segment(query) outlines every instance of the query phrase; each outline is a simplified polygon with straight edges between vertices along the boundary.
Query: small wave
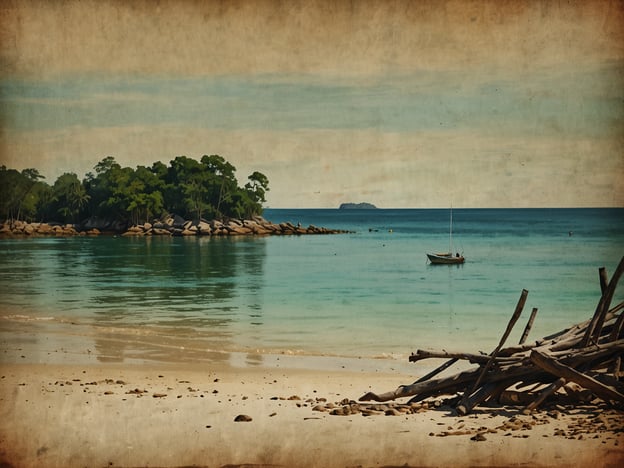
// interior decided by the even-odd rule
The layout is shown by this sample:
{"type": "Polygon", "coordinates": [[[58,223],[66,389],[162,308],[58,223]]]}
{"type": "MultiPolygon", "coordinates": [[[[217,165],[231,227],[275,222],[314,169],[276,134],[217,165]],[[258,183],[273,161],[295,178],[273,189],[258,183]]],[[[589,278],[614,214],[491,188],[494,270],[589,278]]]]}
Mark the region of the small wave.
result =
{"type": "Polygon", "coordinates": [[[371,356],[372,359],[389,360],[404,361],[407,359],[407,355],[403,353],[382,353],[375,355],[371,356]]]}
{"type": "Polygon", "coordinates": [[[5,315],[1,316],[2,319],[19,322],[44,321],[51,321],[58,320],[58,318],[51,316],[38,317],[19,314],[10,314],[9,315],[5,315]]]}

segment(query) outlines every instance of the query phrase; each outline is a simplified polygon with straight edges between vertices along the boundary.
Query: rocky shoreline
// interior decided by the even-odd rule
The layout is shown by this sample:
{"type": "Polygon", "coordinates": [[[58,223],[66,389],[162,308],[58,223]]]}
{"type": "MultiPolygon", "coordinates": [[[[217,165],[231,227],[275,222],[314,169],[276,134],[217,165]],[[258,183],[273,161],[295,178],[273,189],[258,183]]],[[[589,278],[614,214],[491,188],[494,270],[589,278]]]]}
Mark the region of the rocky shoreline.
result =
{"type": "Polygon", "coordinates": [[[97,236],[103,234],[108,234],[126,236],[237,236],[252,235],[257,236],[286,235],[340,234],[352,232],[347,230],[331,229],[311,225],[304,227],[299,224],[295,225],[289,222],[275,223],[266,220],[260,216],[256,216],[251,219],[207,220],[202,219],[193,221],[186,220],[176,215],[172,215],[164,219],[137,225],[127,226],[120,223],[108,222],[96,219],[91,219],[79,224],[41,223],[29,223],[21,221],[5,221],[0,227],[0,237],[83,236],[97,236]]]}

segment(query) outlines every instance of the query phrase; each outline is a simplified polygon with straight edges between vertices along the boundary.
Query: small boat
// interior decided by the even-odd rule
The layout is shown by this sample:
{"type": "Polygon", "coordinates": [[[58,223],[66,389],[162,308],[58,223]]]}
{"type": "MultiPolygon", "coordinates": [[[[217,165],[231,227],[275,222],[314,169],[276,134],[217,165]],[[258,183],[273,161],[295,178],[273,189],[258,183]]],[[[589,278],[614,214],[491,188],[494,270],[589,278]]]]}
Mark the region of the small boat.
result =
{"type": "Polygon", "coordinates": [[[432,264],[459,264],[464,263],[465,259],[463,256],[458,253],[454,254],[450,253],[428,253],[427,256],[429,260],[432,264]]]}
{"type": "Polygon", "coordinates": [[[452,231],[452,227],[453,223],[452,218],[452,209],[451,207],[450,216],[449,243],[449,252],[445,253],[428,253],[426,254],[431,264],[463,264],[465,260],[464,256],[457,253],[453,256],[452,231]]]}

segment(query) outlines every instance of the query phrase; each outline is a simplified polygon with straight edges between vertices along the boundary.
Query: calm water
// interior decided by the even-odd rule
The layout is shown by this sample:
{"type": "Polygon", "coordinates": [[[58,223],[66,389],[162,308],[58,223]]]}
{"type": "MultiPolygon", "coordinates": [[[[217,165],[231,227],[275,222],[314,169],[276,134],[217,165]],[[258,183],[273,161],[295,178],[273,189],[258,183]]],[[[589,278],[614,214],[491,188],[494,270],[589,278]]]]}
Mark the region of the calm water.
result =
{"type": "MultiPolygon", "coordinates": [[[[604,266],[612,273],[624,252],[624,209],[514,210],[457,210],[453,212],[455,249],[466,255],[464,266],[428,266],[424,253],[448,249],[448,210],[266,210],[264,217],[275,222],[285,221],[356,231],[345,235],[229,238],[126,238],[122,237],[9,239],[0,240],[0,307],[4,318],[0,325],[5,341],[12,328],[32,325],[83,338],[87,346],[103,360],[118,361],[130,358],[165,359],[180,352],[202,356],[221,351],[286,352],[324,355],[404,357],[419,348],[478,350],[490,351],[497,345],[523,288],[530,290],[524,313],[508,343],[517,342],[532,307],[540,308],[530,339],[536,339],[591,317],[599,297],[598,267],[604,266]]],[[[623,287],[617,293],[613,303],[624,300],[623,287]]]]}

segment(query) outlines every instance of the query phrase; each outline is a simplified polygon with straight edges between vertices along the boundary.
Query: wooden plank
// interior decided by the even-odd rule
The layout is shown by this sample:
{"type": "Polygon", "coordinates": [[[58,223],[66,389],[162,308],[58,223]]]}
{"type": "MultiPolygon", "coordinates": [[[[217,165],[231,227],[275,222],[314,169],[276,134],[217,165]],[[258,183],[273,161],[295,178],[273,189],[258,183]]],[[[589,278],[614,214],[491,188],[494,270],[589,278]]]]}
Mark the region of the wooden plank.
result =
{"type": "Polygon", "coordinates": [[[535,365],[557,377],[574,382],[590,390],[604,401],[609,402],[613,400],[617,401],[624,402],[624,394],[618,392],[612,388],[601,383],[595,379],[579,372],[573,368],[561,363],[541,352],[535,350],[531,352],[530,359],[535,365]]]}

